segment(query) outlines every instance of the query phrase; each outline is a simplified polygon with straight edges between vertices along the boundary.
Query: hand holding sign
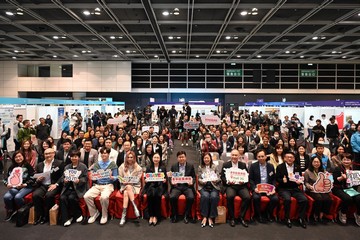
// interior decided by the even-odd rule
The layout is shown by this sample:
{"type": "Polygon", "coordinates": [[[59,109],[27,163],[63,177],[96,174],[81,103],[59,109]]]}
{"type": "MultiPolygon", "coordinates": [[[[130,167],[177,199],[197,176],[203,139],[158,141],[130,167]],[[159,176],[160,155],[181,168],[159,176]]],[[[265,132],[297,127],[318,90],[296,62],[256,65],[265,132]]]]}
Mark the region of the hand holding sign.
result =
{"type": "Polygon", "coordinates": [[[333,186],[332,182],[327,177],[325,174],[325,173],[320,172],[316,181],[313,185],[314,192],[321,193],[326,193],[330,192],[333,186]]]}
{"type": "Polygon", "coordinates": [[[21,167],[17,167],[13,169],[8,179],[8,185],[11,187],[16,187],[21,185],[23,180],[22,178],[23,172],[22,168],[21,167]]]}

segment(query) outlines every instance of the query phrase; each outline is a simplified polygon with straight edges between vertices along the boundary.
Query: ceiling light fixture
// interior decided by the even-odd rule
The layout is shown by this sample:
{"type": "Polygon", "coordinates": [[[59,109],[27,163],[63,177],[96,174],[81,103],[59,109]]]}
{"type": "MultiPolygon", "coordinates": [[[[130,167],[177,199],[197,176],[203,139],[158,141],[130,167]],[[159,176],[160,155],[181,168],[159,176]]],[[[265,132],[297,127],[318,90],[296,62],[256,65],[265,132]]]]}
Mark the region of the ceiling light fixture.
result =
{"type": "Polygon", "coordinates": [[[177,16],[178,15],[180,14],[179,8],[174,8],[173,13],[173,14],[177,16]]]}
{"type": "Polygon", "coordinates": [[[169,36],[168,39],[172,40],[174,37],[173,36],[169,36]]]}
{"type": "Polygon", "coordinates": [[[131,51],[130,50],[126,50],[126,53],[130,53],[131,51]]]}
{"type": "Polygon", "coordinates": [[[291,52],[289,51],[284,52],[287,54],[288,54],[291,52]]]}
{"type": "Polygon", "coordinates": [[[57,36],[53,36],[53,39],[59,39],[59,37],[57,36]]]}
{"type": "Polygon", "coordinates": [[[238,39],[238,36],[234,36],[234,39],[238,39]]]}
{"type": "Polygon", "coordinates": [[[19,15],[24,15],[23,10],[20,8],[19,7],[16,11],[16,14],[19,15]]]}
{"type": "Polygon", "coordinates": [[[301,54],[300,58],[304,58],[303,54],[302,56],[301,54]]]}
{"type": "Polygon", "coordinates": [[[178,35],[177,39],[181,39],[180,35],[179,37],[178,35]]]}
{"type": "Polygon", "coordinates": [[[216,53],[220,53],[222,51],[218,50],[217,49],[216,53]]]}
{"type": "Polygon", "coordinates": [[[242,16],[245,16],[249,13],[247,11],[243,11],[240,13],[242,16]]]}
{"type": "Polygon", "coordinates": [[[94,14],[97,15],[101,15],[101,9],[99,8],[95,8],[94,10],[94,14]]]}
{"type": "Polygon", "coordinates": [[[261,58],[262,56],[261,55],[257,55],[257,58],[261,58]]]}
{"type": "Polygon", "coordinates": [[[313,63],[308,63],[308,66],[313,66],[313,63]]]}
{"type": "Polygon", "coordinates": [[[115,39],[115,36],[110,36],[110,39],[115,39]]]}
{"type": "Polygon", "coordinates": [[[318,38],[319,37],[316,36],[312,37],[312,40],[317,40],[318,38]]]}
{"type": "Polygon", "coordinates": [[[231,36],[227,36],[225,37],[227,40],[231,39],[231,36]]]}
{"type": "Polygon", "coordinates": [[[87,16],[91,15],[90,11],[86,10],[85,9],[82,13],[87,16]]]}
{"type": "Polygon", "coordinates": [[[6,11],[6,13],[5,11],[6,15],[11,16],[13,16],[15,14],[10,11],[6,11]]]}
{"type": "Polygon", "coordinates": [[[169,11],[166,10],[162,12],[162,15],[167,16],[170,14],[169,11]]]}
{"type": "Polygon", "coordinates": [[[172,53],[176,53],[176,50],[173,50],[172,53]]]}
{"type": "Polygon", "coordinates": [[[77,55],[73,55],[74,58],[77,58],[79,56],[77,55]]]}
{"type": "Polygon", "coordinates": [[[347,56],[342,56],[343,59],[347,58],[347,56]]]}
{"type": "Polygon", "coordinates": [[[57,56],[55,55],[53,55],[53,58],[57,58],[57,56]]]}
{"type": "Polygon", "coordinates": [[[12,59],[17,59],[17,57],[15,56],[13,56],[12,59]]]}
{"type": "Polygon", "coordinates": [[[194,57],[198,58],[201,56],[197,55],[194,57]]]}
{"type": "Polygon", "coordinates": [[[116,55],[113,55],[114,58],[118,58],[120,56],[116,55]]]}
{"type": "Polygon", "coordinates": [[[242,56],[238,55],[237,54],[237,58],[240,58],[242,56]]]}
{"type": "Polygon", "coordinates": [[[155,54],[154,58],[158,58],[160,56],[156,55],[155,54]]]}

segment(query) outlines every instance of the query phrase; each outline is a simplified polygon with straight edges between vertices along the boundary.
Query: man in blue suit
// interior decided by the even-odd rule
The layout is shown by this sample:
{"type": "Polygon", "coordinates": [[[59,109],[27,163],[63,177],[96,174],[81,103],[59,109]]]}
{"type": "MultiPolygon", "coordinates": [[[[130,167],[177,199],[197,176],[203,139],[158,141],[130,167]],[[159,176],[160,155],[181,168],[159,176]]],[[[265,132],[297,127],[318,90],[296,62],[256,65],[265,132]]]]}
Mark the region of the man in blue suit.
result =
{"type": "Polygon", "coordinates": [[[257,151],[256,156],[258,161],[252,164],[249,171],[249,178],[251,189],[253,192],[253,202],[255,214],[257,216],[260,223],[266,223],[262,216],[260,211],[261,197],[264,196],[268,197],[270,201],[267,206],[266,212],[267,214],[267,218],[269,222],[273,222],[273,212],[279,201],[278,197],[275,193],[275,186],[273,192],[267,193],[260,193],[257,188],[257,184],[264,183],[270,184],[274,186],[276,183],[275,171],[273,165],[267,162],[266,161],[266,153],[264,149],[257,151]]]}

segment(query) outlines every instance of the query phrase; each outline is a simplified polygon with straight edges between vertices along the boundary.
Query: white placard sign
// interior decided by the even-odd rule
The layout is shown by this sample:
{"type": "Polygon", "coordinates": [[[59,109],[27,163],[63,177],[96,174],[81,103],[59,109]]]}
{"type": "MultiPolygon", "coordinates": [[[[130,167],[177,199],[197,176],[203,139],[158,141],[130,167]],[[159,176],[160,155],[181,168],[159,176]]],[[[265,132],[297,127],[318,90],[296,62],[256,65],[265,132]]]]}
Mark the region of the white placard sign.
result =
{"type": "Polygon", "coordinates": [[[118,176],[118,178],[120,182],[120,183],[124,183],[135,184],[139,183],[140,180],[138,176],[118,176]]]}
{"type": "Polygon", "coordinates": [[[64,171],[64,179],[67,181],[71,181],[73,182],[78,180],[80,175],[81,175],[81,171],[79,171],[75,169],[68,169],[64,171]]]}
{"type": "Polygon", "coordinates": [[[219,178],[217,174],[216,175],[215,171],[205,171],[207,172],[203,172],[201,176],[202,177],[202,181],[204,182],[208,182],[217,181],[219,178]]]}
{"type": "Polygon", "coordinates": [[[221,121],[219,117],[215,115],[201,115],[201,120],[204,125],[220,125],[221,123],[221,121]]]}
{"type": "Polygon", "coordinates": [[[245,169],[233,168],[226,168],[225,171],[225,175],[227,182],[233,182],[236,184],[241,182],[245,183],[249,181],[248,178],[248,173],[245,169]]]}

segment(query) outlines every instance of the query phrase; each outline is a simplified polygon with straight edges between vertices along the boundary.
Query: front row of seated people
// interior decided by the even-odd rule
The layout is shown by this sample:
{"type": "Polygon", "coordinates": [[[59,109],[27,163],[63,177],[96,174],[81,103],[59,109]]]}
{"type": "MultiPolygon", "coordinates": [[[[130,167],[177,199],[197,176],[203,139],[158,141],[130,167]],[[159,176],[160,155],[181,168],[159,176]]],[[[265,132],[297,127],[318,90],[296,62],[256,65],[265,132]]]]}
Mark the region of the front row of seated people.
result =
{"type": "MultiPolygon", "coordinates": [[[[143,170],[136,161],[136,154],[131,151],[127,152],[125,160],[118,168],[114,161],[109,160],[110,150],[105,148],[100,149],[101,159],[93,165],[90,177],[97,171],[102,169],[109,172],[109,176],[93,180],[92,187],[88,190],[88,169],[80,160],[80,152],[75,151],[70,154],[71,163],[65,166],[63,162],[55,159],[55,151],[50,148],[45,150],[45,161],[38,164],[35,169],[36,174],[25,160],[24,154],[18,151],[13,154],[12,164],[8,172],[9,178],[4,179],[8,190],[3,197],[7,211],[6,220],[10,220],[18,208],[24,204],[24,197],[33,190],[33,199],[36,216],[35,224],[43,224],[49,221],[49,210],[55,203],[55,196],[60,194],[60,205],[62,224],[68,227],[73,221],[84,222],[85,218],[80,208],[80,201],[84,198],[91,217],[86,221],[93,224],[100,215],[94,203],[95,198],[100,196],[101,210],[100,224],[106,224],[108,215],[109,198],[119,178],[124,180],[120,181],[120,191],[123,196],[122,216],[120,222],[121,227],[125,224],[129,203],[133,206],[136,217],[141,215],[135,203],[135,195],[140,193],[143,170]],[[79,171],[78,177],[70,181],[65,175],[64,171],[72,169],[79,171]],[[16,175],[13,168],[22,168],[22,182],[16,182],[16,175]],[[129,176],[139,180],[126,182],[129,176]]],[[[220,198],[219,194],[223,185],[226,198],[230,226],[235,227],[235,219],[234,200],[236,196],[242,197],[239,221],[244,227],[248,227],[245,216],[249,208],[252,196],[255,215],[260,223],[274,220],[274,209],[278,206],[279,197],[283,200],[286,225],[290,228],[292,224],[290,217],[291,197],[296,198],[298,206],[300,227],[306,228],[305,216],[308,204],[308,200],[301,188],[303,181],[291,179],[292,175],[300,172],[299,167],[295,162],[295,154],[288,151],[284,156],[284,162],[278,165],[275,170],[273,165],[266,161],[266,153],[263,149],[256,153],[257,162],[252,163],[248,172],[247,165],[239,160],[239,150],[231,150],[231,161],[224,163],[220,173],[209,153],[203,154],[198,173],[198,189],[200,193],[200,211],[202,218],[201,227],[214,226],[214,221],[217,216],[217,208],[220,198]],[[245,169],[249,174],[249,183],[241,182],[231,182],[226,177],[226,169],[245,169]],[[258,191],[256,186],[260,183],[266,183],[277,186],[277,194],[273,191],[266,194],[258,191]],[[270,198],[264,216],[260,213],[260,201],[263,196],[270,198]]],[[[192,220],[191,213],[196,194],[195,189],[195,173],[194,166],[187,161],[185,151],[178,151],[177,156],[177,163],[171,167],[171,172],[166,173],[159,154],[155,152],[152,162],[146,169],[146,173],[163,173],[169,177],[170,188],[171,222],[178,222],[178,198],[183,193],[186,198],[186,205],[183,222],[187,223],[192,220]],[[183,183],[173,182],[172,172],[193,178],[191,182],[183,183]]],[[[357,210],[354,214],[356,223],[360,226],[360,194],[351,196],[347,193],[349,189],[355,191],[357,190],[347,186],[347,171],[351,170],[351,155],[345,153],[341,159],[341,164],[335,168],[333,173],[334,185],[332,193],[340,198],[342,202],[339,213],[339,219],[341,223],[346,224],[346,214],[351,204],[355,203],[357,210]]],[[[329,194],[316,192],[313,185],[320,173],[324,171],[322,161],[316,155],[311,158],[308,169],[304,173],[305,192],[314,199],[314,219],[321,222],[324,215],[329,213],[332,200],[329,194]]],[[[142,194],[147,194],[149,217],[149,225],[156,225],[161,215],[161,197],[167,193],[168,186],[166,176],[162,181],[154,182],[145,180],[145,185],[142,194]]]]}

